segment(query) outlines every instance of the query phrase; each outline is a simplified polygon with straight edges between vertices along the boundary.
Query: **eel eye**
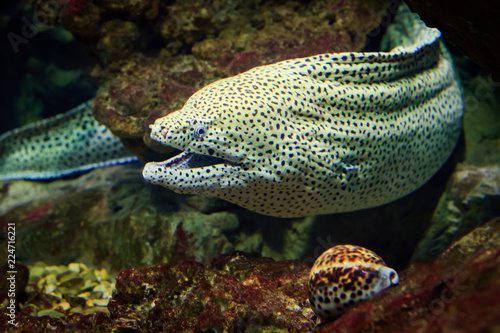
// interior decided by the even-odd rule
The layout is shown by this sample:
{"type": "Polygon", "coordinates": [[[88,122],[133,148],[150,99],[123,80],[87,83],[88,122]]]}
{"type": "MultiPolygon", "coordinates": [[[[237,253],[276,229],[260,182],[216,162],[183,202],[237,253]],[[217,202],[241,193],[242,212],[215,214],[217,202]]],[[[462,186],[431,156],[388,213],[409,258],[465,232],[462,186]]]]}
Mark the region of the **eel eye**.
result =
{"type": "Polygon", "coordinates": [[[194,132],[194,136],[197,138],[203,138],[206,132],[206,126],[202,124],[199,124],[195,127],[194,132]]]}

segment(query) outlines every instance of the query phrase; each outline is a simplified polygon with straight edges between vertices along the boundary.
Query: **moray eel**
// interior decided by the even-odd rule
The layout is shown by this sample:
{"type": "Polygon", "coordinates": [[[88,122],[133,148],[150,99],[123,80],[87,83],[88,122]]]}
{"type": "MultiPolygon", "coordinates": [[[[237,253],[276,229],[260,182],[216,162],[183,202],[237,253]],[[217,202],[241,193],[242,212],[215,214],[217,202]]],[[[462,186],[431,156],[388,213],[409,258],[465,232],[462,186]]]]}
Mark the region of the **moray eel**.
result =
{"type": "Polygon", "coordinates": [[[463,107],[461,90],[449,56],[440,40],[440,31],[428,27],[403,4],[383,40],[384,52],[324,54],[281,62],[252,69],[236,76],[214,82],[195,93],[181,109],[155,121],[151,128],[151,139],[182,151],[179,155],[163,162],[149,162],[142,172],[147,181],[183,194],[202,194],[215,196],[262,214],[280,217],[292,217],[352,211],[382,205],[407,195],[428,181],[450,156],[460,135],[463,107]]]}
{"type": "Polygon", "coordinates": [[[91,112],[91,100],[65,113],[7,132],[0,136],[0,180],[6,180],[23,178],[28,179],[43,179],[57,177],[102,166],[129,162],[137,160],[134,156],[123,147],[119,138],[113,135],[107,128],[96,121],[91,112]]]}

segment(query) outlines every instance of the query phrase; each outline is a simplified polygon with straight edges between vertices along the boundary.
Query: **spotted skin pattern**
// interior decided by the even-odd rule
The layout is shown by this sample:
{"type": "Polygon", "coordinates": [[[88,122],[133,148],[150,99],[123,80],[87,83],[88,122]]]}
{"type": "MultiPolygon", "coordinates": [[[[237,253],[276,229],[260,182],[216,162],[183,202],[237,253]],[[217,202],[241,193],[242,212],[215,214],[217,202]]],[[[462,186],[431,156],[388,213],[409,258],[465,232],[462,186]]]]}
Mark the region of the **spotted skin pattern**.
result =
{"type": "Polygon", "coordinates": [[[217,81],[196,92],[180,110],[157,120],[151,127],[151,138],[165,145],[181,150],[181,154],[167,161],[147,163],[142,174],[147,181],[183,194],[202,194],[216,196],[258,213],[280,217],[295,217],[351,211],[378,206],[400,198],[417,189],[431,178],[451,154],[460,135],[463,103],[458,80],[440,40],[440,31],[427,27],[404,6],[385,42],[388,52],[324,54],[258,67],[233,77],[217,81]],[[216,157],[201,164],[194,163],[191,159],[200,156],[216,157]]]}
{"type": "Polygon", "coordinates": [[[124,148],[119,139],[110,132],[105,126],[100,124],[93,118],[91,110],[91,100],[67,112],[6,133],[0,136],[0,180],[6,180],[23,178],[28,179],[40,179],[57,177],[102,166],[130,162],[138,159],[124,148]]]}
{"type": "Polygon", "coordinates": [[[399,277],[395,270],[389,268],[381,258],[372,251],[358,246],[346,245],[337,245],[324,252],[316,261],[310,273],[308,285],[309,300],[311,307],[318,317],[324,320],[329,320],[337,317],[354,304],[372,296],[391,286],[399,283],[399,277]]]}

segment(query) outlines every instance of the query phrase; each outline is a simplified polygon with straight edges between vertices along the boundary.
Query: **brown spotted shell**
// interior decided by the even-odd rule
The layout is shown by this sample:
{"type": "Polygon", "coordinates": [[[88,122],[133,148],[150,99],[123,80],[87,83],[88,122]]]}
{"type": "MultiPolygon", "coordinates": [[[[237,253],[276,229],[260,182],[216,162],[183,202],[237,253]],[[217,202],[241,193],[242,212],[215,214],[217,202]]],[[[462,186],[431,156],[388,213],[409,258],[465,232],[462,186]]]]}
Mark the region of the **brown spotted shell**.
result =
{"type": "Polygon", "coordinates": [[[351,245],[337,245],[324,252],[316,261],[310,273],[308,288],[310,305],[318,317],[324,320],[329,320],[338,316],[353,304],[376,294],[392,285],[399,284],[399,278],[396,271],[386,266],[385,262],[375,253],[365,248],[351,245]]]}

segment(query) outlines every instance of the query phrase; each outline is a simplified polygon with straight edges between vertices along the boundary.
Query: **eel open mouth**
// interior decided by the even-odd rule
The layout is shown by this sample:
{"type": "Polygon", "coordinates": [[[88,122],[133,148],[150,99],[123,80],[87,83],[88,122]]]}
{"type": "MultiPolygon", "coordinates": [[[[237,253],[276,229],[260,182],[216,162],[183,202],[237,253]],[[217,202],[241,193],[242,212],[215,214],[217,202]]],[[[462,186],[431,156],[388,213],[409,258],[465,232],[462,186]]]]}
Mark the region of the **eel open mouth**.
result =
{"type": "Polygon", "coordinates": [[[236,163],[220,158],[199,154],[194,153],[182,152],[182,153],[171,158],[162,163],[164,167],[167,167],[175,170],[182,169],[190,169],[206,167],[219,164],[227,164],[236,165],[236,163]]]}

